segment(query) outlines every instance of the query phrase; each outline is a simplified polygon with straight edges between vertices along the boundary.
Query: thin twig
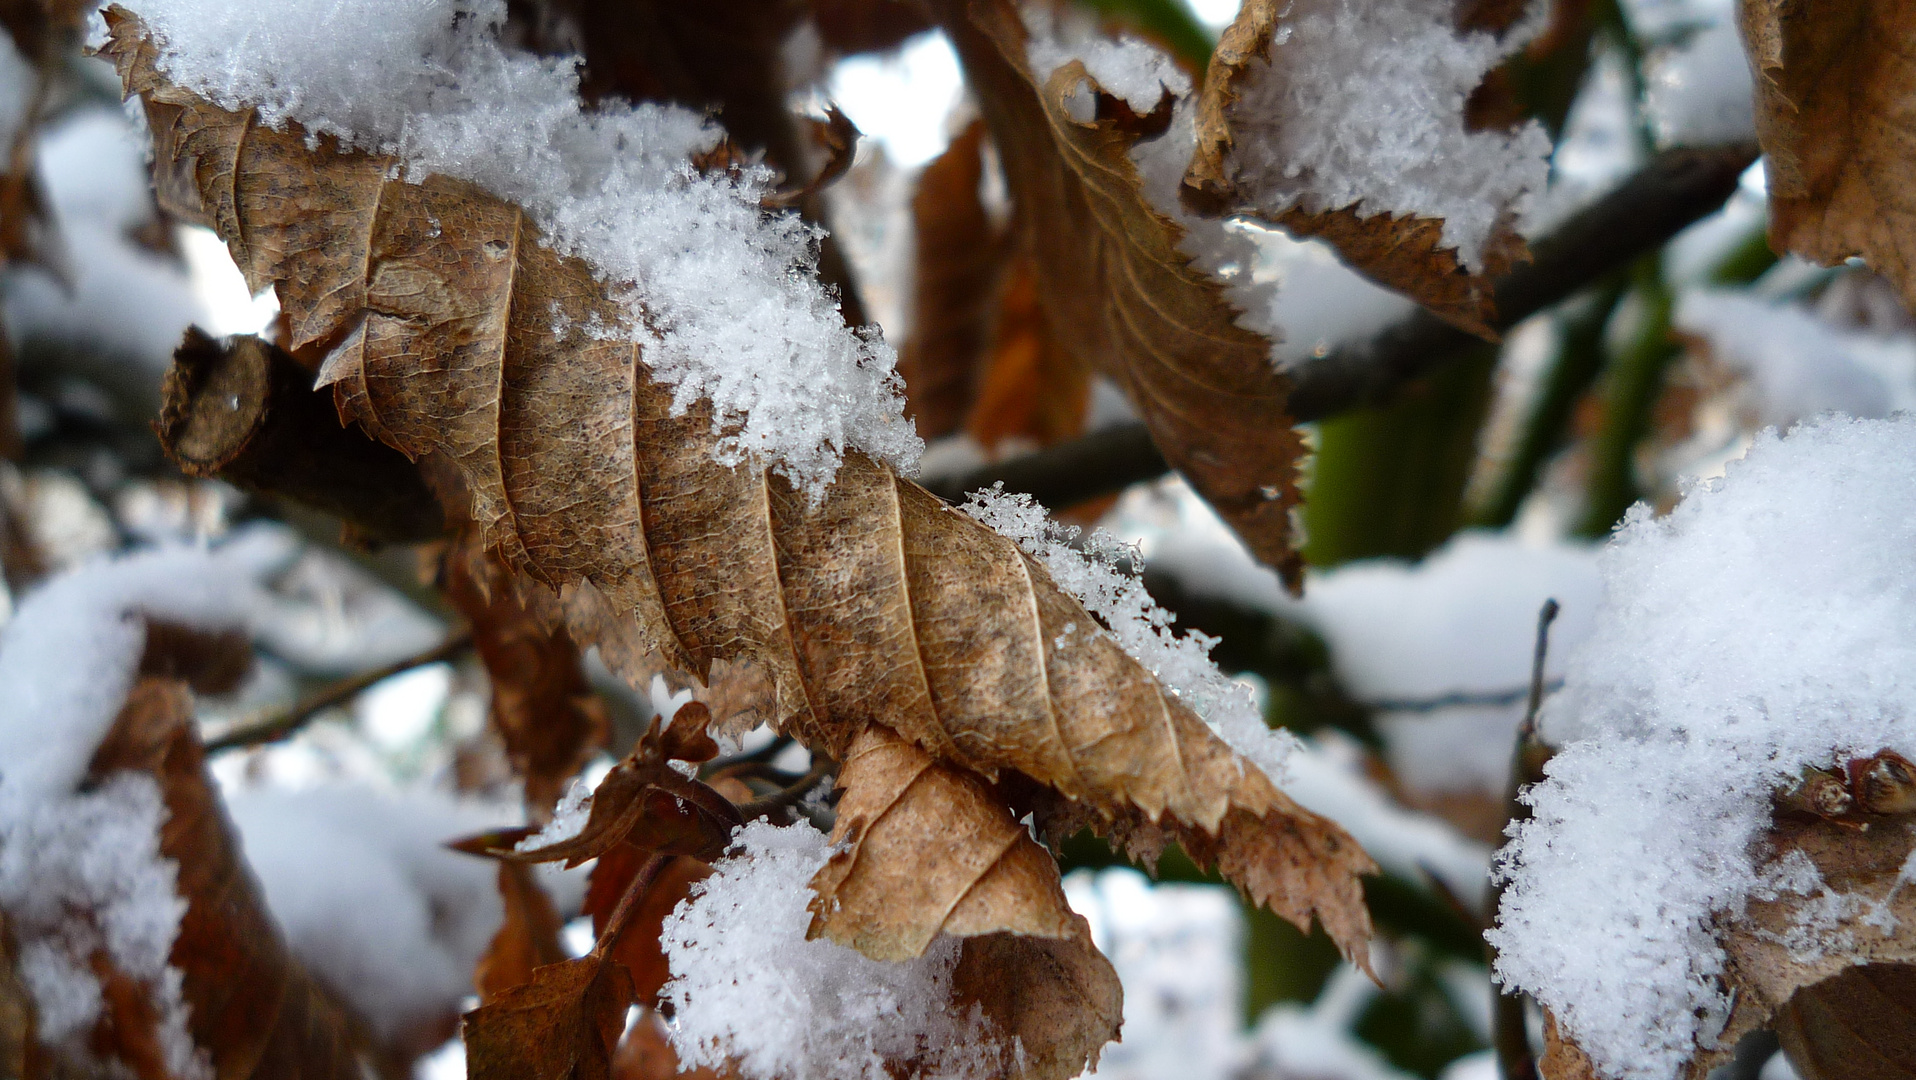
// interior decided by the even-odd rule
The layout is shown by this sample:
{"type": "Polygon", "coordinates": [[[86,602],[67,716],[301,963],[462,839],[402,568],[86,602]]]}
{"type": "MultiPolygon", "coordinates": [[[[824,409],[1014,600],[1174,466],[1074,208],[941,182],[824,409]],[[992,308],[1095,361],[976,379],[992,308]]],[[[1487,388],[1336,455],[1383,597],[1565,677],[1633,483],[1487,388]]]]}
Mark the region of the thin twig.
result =
{"type": "Polygon", "coordinates": [[[823,780],[834,773],[835,765],[828,760],[819,759],[806,774],[789,786],[769,794],[738,805],[738,813],[747,821],[794,805],[801,801],[823,780]]]}
{"type": "Polygon", "coordinates": [[[415,668],[455,658],[472,646],[473,640],[469,629],[453,635],[432,649],[335,682],[302,699],[284,712],[267,720],[233,730],[207,742],[205,751],[210,754],[241,747],[253,746],[278,741],[294,734],[321,712],[349,701],[378,682],[415,668]]]}
{"type": "MultiPolygon", "coordinates": [[[[1459,691],[1428,698],[1362,700],[1358,703],[1369,709],[1382,712],[1402,712],[1423,713],[1458,707],[1495,707],[1512,705],[1525,700],[1534,692],[1532,687],[1526,686],[1489,691],[1459,691]]],[[[1543,688],[1546,692],[1561,686],[1561,679],[1546,684],[1543,688]]]]}
{"type": "Polygon", "coordinates": [[[778,736],[759,748],[713,759],[701,766],[701,775],[709,780],[736,766],[769,762],[795,741],[789,736],[778,736]]]}
{"type": "MultiPolygon", "coordinates": [[[[1549,751],[1536,736],[1536,721],[1545,691],[1544,672],[1547,659],[1550,629],[1561,608],[1554,598],[1546,600],[1539,612],[1529,693],[1525,716],[1519,726],[1506,793],[1506,836],[1512,824],[1529,818],[1529,808],[1521,800],[1522,789],[1539,779],[1549,751]]],[[[1503,1080],[1537,1080],[1539,1072],[1528,1034],[1525,995],[1507,989],[1496,998],[1493,1020],[1493,1043],[1503,1080]]],[[[1493,879],[1488,907],[1494,926],[1505,888],[1501,879],[1493,879]]],[[[1494,947],[1486,945],[1487,961],[1494,969],[1496,958],[1494,947]]]]}
{"type": "MultiPolygon", "coordinates": [[[[1503,331],[1658,249],[1684,229],[1721,208],[1758,152],[1753,145],[1708,149],[1679,148],[1660,153],[1618,187],[1572,217],[1533,246],[1533,259],[1496,282],[1496,329],[1503,331]]],[[[1289,412],[1297,422],[1319,420],[1388,401],[1408,383],[1433,372],[1480,344],[1480,340],[1422,310],[1364,342],[1339,348],[1294,370],[1289,412]]],[[[1009,491],[1031,494],[1046,506],[1059,510],[1161,476],[1169,469],[1141,422],[1109,427],[1026,456],[954,475],[927,478],[924,485],[949,502],[961,501],[965,493],[1003,482],[1009,491]]]]}
{"type": "Polygon", "coordinates": [[[599,936],[591,955],[602,959],[615,948],[641,901],[671,857],[663,853],[653,852],[629,883],[599,936]]]}

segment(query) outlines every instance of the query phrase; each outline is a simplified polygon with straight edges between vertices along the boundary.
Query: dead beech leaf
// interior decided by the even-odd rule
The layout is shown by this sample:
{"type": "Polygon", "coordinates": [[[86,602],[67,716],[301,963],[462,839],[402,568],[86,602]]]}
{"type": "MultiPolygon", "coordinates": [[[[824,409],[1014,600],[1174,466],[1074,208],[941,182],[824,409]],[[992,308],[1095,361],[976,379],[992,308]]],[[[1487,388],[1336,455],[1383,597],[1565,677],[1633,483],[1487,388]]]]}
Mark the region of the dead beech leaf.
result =
{"type": "Polygon", "coordinates": [[[1907,306],[1916,306],[1916,161],[1909,147],[1916,134],[1916,59],[1904,45],[1916,31],[1916,8],[1886,0],[1814,0],[1808,3],[1752,0],[1737,7],[1744,41],[1756,78],[1756,127],[1767,165],[1772,246],[1829,266],[1856,255],[1897,284],[1907,306]]]}
{"type": "Polygon", "coordinates": [[[501,737],[514,770],[524,779],[524,800],[534,821],[543,821],[560,797],[567,782],[605,741],[609,726],[604,707],[586,680],[579,649],[563,626],[549,626],[521,601],[516,577],[485,553],[472,530],[465,531],[443,555],[440,583],[445,596],[471,625],[475,646],[492,684],[491,722],[501,737]]]}
{"type": "MultiPolygon", "coordinates": [[[[149,677],[136,682],[113,728],[93,756],[91,775],[101,778],[125,769],[148,773],[159,785],[168,814],[160,834],[160,854],[178,863],[177,891],[188,902],[168,963],[182,973],[182,995],[190,1010],[186,1023],[196,1045],[209,1056],[215,1075],[224,1078],[296,1076],[356,1080],[365,1075],[367,1045],[355,1022],[311,978],[291,954],[240,854],[238,841],[209,776],[193,722],[190,699],[184,684],[149,677]]],[[[122,1023],[103,1049],[133,1067],[144,1054],[139,1044],[138,1001],[120,1000],[111,1012],[122,1023]]]]}
{"type": "Polygon", "coordinates": [[[621,965],[597,954],[535,969],[531,982],[508,990],[493,1001],[465,1015],[464,1036],[471,1080],[608,1080],[611,1074],[611,1053],[625,1025],[626,1011],[632,1000],[631,981],[621,965]]]}
{"type": "Polygon", "coordinates": [[[1600,1080],[1592,1062],[1576,1043],[1564,1034],[1554,1015],[1545,1009],[1544,1053],[1537,1063],[1542,1080],[1600,1080]]]}
{"type": "Polygon", "coordinates": [[[1288,385],[1270,364],[1270,342],[1240,327],[1219,283],[1194,267],[1178,247],[1183,231],[1148,203],[1128,151],[1149,131],[1148,118],[1130,117],[1115,98],[1098,97],[1111,114],[1075,120],[1066,102],[1092,81],[1081,64],[1067,64],[1040,85],[1025,60],[1027,33],[1015,6],[1005,0],[939,0],[934,9],[951,38],[992,132],[1034,264],[1041,302],[1054,340],[1078,356],[1084,370],[1100,370],[1123,387],[1168,460],[1242,537],[1255,555],[1295,584],[1302,564],[1291,548],[1290,509],[1298,504],[1297,467],[1304,447],[1284,411],[1288,385]]]}
{"type": "MultiPolygon", "coordinates": [[[[1283,23],[1294,13],[1290,0],[1246,0],[1214,50],[1198,104],[1197,147],[1180,193],[1188,205],[1210,216],[1243,215],[1259,218],[1296,236],[1315,236],[1332,245],[1352,268],[1413,299],[1462,329],[1495,341],[1492,282],[1518,262],[1528,260],[1528,251],[1509,216],[1494,229],[1483,251],[1483,273],[1473,274],[1460,262],[1455,249],[1441,246],[1442,220],[1390,214],[1360,215],[1354,205],[1312,213],[1299,206],[1275,215],[1259,210],[1256,200],[1240,189],[1233,153],[1240,135],[1236,111],[1249,84],[1272,70],[1271,46],[1289,32],[1283,23]]],[[[1464,10],[1465,21],[1495,20],[1507,24],[1523,7],[1500,3],[1464,10]]],[[[1282,119],[1260,114],[1255,121],[1266,126],[1282,119]]]]}
{"type": "MultiPolygon", "coordinates": [[[[763,672],[778,725],[826,756],[841,761],[867,727],[886,727],[939,761],[996,784],[1020,780],[1057,793],[1101,830],[1135,833],[1147,825],[1209,857],[1248,893],[1294,920],[1320,919],[1348,954],[1361,954],[1369,927],[1356,878],[1371,862],[1340,828],[1296,806],[1128,655],[1016,545],[859,453],[848,453],[835,483],[816,504],[767,472],[716,465],[709,409],[676,416],[630,342],[560,338],[548,316],[562,310],[574,326],[617,324],[620,313],[586,266],[546,249],[515,207],[461,184],[387,181],[385,160],[307,142],[298,127],[276,133],[164,83],[135,17],[114,9],[109,47],[130,90],[147,98],[159,174],[191,180],[176,196],[200,198],[252,282],[278,287],[295,343],[337,343],[323,368],[343,413],[408,455],[443,460],[460,471],[486,545],[514,570],[558,591],[576,641],[599,643],[615,670],[648,648],[703,678],[720,659],[763,672]]],[[[1095,332],[1141,317],[1170,335],[1171,312],[1188,314],[1177,357],[1236,360],[1241,391],[1220,391],[1246,440],[1282,458],[1281,477],[1230,466],[1231,484],[1283,483],[1277,497],[1246,491],[1237,521],[1281,559],[1297,437],[1275,412],[1279,393],[1263,341],[1232,325],[1215,285],[1195,275],[1162,234],[1100,245],[1112,271],[1145,275],[1117,303],[1140,305],[1095,332]]],[[[585,860],[624,840],[670,853],[701,854],[732,804],[643,754],[609,773],[580,836],[520,858],[585,860]]],[[[1185,417],[1202,438],[1174,440],[1244,462],[1214,437],[1218,415],[1185,417]]],[[[1097,126],[1077,133],[1122,160],[1123,132],[1097,126]]],[[[1138,364],[1157,364],[1144,339],[1126,338],[1138,364]]],[[[1163,365],[1133,381],[1191,377],[1163,365]]],[[[1146,212],[1132,182],[1120,192],[1136,214],[1146,212]]],[[[967,26],[967,49],[996,48],[967,26]]],[[[1000,56],[998,71],[1022,79],[1000,56]]]]}
{"type": "Polygon", "coordinates": [[[981,196],[986,132],[983,121],[974,121],[921,171],[911,205],[915,246],[911,333],[900,352],[899,371],[905,382],[908,415],[926,440],[956,431],[973,405],[981,366],[991,339],[995,304],[1010,247],[1008,237],[993,222],[981,196]]]}
{"type": "Polygon", "coordinates": [[[479,961],[473,979],[483,1004],[494,1002],[508,989],[530,982],[534,969],[567,960],[560,936],[563,924],[551,900],[533,876],[530,866],[501,860],[498,866],[498,883],[505,913],[503,923],[479,961]]]}
{"type": "Polygon", "coordinates": [[[1002,1041],[1022,1054],[1023,1075],[1030,1080],[1067,1080],[1095,1065],[1102,1047],[1116,1035],[1122,1016],[1122,990],[1109,962],[1089,943],[1089,926],[1080,916],[1075,934],[1061,939],[1025,937],[1010,932],[965,938],[953,976],[953,1005],[959,1012],[977,1007],[1002,1041]]]}

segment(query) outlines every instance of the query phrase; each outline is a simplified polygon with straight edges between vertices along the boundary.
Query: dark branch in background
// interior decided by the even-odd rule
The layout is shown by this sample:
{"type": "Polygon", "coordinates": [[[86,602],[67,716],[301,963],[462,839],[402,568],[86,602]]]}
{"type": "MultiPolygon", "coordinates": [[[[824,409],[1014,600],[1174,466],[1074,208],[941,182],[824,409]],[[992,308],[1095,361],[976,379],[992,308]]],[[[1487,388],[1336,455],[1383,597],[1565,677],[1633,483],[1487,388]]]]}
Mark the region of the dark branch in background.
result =
{"type": "Polygon", "coordinates": [[[326,709],[344,704],[375,684],[393,676],[415,668],[456,658],[474,645],[470,631],[461,631],[434,648],[340,680],[318,690],[299,701],[285,711],[266,720],[235,729],[205,743],[205,751],[208,755],[231,749],[275,742],[291,736],[326,709]]]}
{"type": "MultiPolygon", "coordinates": [[[[1752,145],[1712,149],[1674,149],[1659,154],[1625,182],[1533,245],[1534,259],[1501,279],[1496,286],[1497,328],[1502,331],[1627,266],[1722,206],[1758,153],[1752,145]]],[[[1297,369],[1289,409],[1298,422],[1314,421],[1386,402],[1408,383],[1433,372],[1479,343],[1478,339],[1421,310],[1364,343],[1342,347],[1297,369]]],[[[1064,508],[1161,476],[1169,469],[1141,423],[1107,428],[1036,453],[953,476],[931,478],[926,487],[950,501],[961,501],[965,493],[1002,481],[1008,490],[1029,493],[1049,507],[1064,508]]]]}
{"type": "MultiPolygon", "coordinates": [[[[1461,707],[1496,707],[1512,705],[1531,697],[1538,691],[1530,686],[1490,691],[1461,691],[1425,698],[1399,699],[1362,699],[1360,703],[1366,707],[1380,712],[1404,712],[1421,713],[1461,707]]],[[[1553,680],[1541,688],[1546,691],[1554,690],[1561,686],[1561,680],[1553,680]]]]}
{"type": "Polygon", "coordinates": [[[366,436],[358,427],[343,427],[328,393],[313,391],[313,375],[277,347],[249,335],[216,341],[195,328],[189,329],[162,386],[163,403],[156,427],[163,450],[188,476],[222,479],[246,489],[293,500],[343,519],[356,538],[379,543],[411,543],[437,538],[445,532],[444,514],[416,468],[404,455],[366,436]]]}

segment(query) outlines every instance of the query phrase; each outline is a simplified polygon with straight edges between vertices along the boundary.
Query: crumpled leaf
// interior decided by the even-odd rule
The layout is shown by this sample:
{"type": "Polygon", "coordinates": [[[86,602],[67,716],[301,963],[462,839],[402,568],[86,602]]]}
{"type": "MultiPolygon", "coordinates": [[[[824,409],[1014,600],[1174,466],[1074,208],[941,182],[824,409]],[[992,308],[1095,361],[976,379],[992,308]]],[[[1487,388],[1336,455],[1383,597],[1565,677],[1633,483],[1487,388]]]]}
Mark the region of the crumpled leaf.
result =
{"type": "Polygon", "coordinates": [[[445,553],[439,582],[446,597],[471,625],[475,647],[489,675],[492,693],[490,717],[516,773],[524,779],[524,801],[536,820],[549,813],[569,780],[607,739],[608,723],[604,705],[591,688],[583,670],[581,652],[563,626],[549,626],[521,601],[516,578],[481,548],[477,538],[469,529],[445,553]]]}
{"type": "MultiPolygon", "coordinates": [[[[942,762],[1002,785],[1015,779],[1056,793],[1099,829],[1136,831],[1145,822],[1212,858],[1241,887],[1295,920],[1320,919],[1350,954],[1362,950],[1369,924],[1355,878],[1372,864],[1337,826],[1297,806],[1103,633],[1064,633],[1097,622],[1014,544],[863,455],[849,453],[835,483],[816,504],[767,472],[716,465],[709,409],[676,415],[629,342],[558,335],[555,310],[572,326],[615,325],[621,315],[586,266],[543,247],[517,208],[466,186],[431,177],[418,184],[387,179],[388,161],[259,127],[250,113],[227,113],[163,81],[135,18],[116,9],[109,46],[130,91],[146,96],[162,190],[199,200],[253,283],[278,287],[294,345],[332,344],[323,372],[344,414],[408,455],[443,459],[461,472],[484,541],[515,571],[562,593],[574,640],[597,643],[614,669],[648,648],[703,678],[721,658],[764,672],[780,727],[836,761],[870,725],[888,728],[942,762]]],[[[1238,434],[1281,457],[1283,477],[1226,469],[1235,485],[1282,481],[1286,495],[1244,494],[1239,527],[1284,520],[1297,438],[1275,411],[1278,389],[1261,340],[1231,325],[1215,285],[1189,269],[1163,231],[1106,251],[1112,272],[1144,274],[1125,313],[1171,333],[1170,312],[1188,313],[1178,356],[1236,363],[1245,393],[1219,392],[1259,427],[1238,434]]],[[[536,855],[580,861],[630,836],[632,823],[680,812],[687,847],[645,846],[692,854],[724,812],[664,765],[628,759],[602,785],[583,833],[536,855]]],[[[1233,453],[1214,437],[1215,416],[1192,416],[1194,453],[1233,453]]],[[[1127,134],[1096,126],[1075,133],[1120,156],[1127,134]]],[[[1290,557],[1277,532],[1253,530],[1270,558],[1290,557]]],[[[996,48],[968,27],[964,49],[996,48]]],[[[1149,379],[1185,380],[1190,373],[1159,367],[1149,379]]],[[[1023,79],[999,57],[1001,76],[1023,79]]],[[[1039,110],[1028,84],[1023,109],[1039,110]]]]}
{"type": "Polygon", "coordinates": [[[1904,45],[1916,31],[1916,9],[1886,0],[1818,0],[1808,3],[1752,0],[1737,7],[1743,38],[1756,78],[1756,127],[1767,165],[1771,245],[1828,266],[1857,255],[1898,285],[1906,305],[1916,306],[1916,162],[1909,147],[1916,136],[1916,59],[1904,45]]]}
{"type": "Polygon", "coordinates": [[[464,1033],[469,1075],[473,1080],[607,1080],[611,1074],[611,1053],[625,1025],[626,1012],[631,1000],[631,982],[622,965],[597,954],[536,969],[530,983],[514,988],[466,1015],[464,1033]]]}
{"type": "MultiPolygon", "coordinates": [[[[293,958],[241,856],[238,839],[207,771],[186,688],[178,682],[148,678],[136,683],[111,733],[96,751],[90,773],[99,778],[123,770],[146,772],[158,782],[168,814],[160,833],[160,853],[178,863],[177,891],[188,902],[168,963],[182,973],[182,995],[189,1008],[187,1025],[196,1045],[209,1055],[215,1074],[223,1078],[298,1076],[356,1080],[366,1074],[368,1046],[353,1021],[293,958]]],[[[116,1039],[107,1045],[113,1056],[151,1057],[140,1045],[138,1000],[127,997],[123,986],[114,1014],[122,1021],[116,1039]]]]}
{"type": "MultiPolygon", "coordinates": [[[[1442,220],[1405,215],[1360,215],[1356,206],[1337,207],[1313,214],[1300,205],[1276,214],[1260,209],[1257,199],[1242,188],[1233,153],[1240,137],[1234,114],[1248,84],[1270,72],[1272,43],[1288,34],[1286,19],[1302,15],[1289,0],[1246,0],[1214,50],[1198,104],[1197,146],[1180,194],[1189,206],[1212,217],[1244,215],[1258,218],[1297,236],[1314,236],[1332,245],[1352,268],[1411,298],[1463,329],[1495,341],[1492,282],[1530,255],[1514,226],[1515,216],[1507,214],[1484,246],[1482,273],[1471,273],[1460,261],[1456,249],[1441,246],[1442,220]]],[[[1461,13],[1474,29],[1504,30],[1524,12],[1523,4],[1500,3],[1461,13]]],[[[1255,121],[1267,126],[1282,119],[1260,112],[1255,121]]]]}
{"type": "Polygon", "coordinates": [[[934,439],[957,431],[972,406],[984,357],[991,341],[996,301],[1010,245],[983,203],[980,187],[984,174],[985,126],[974,120],[920,173],[911,205],[915,249],[911,333],[900,351],[899,370],[905,385],[907,411],[922,438],[934,439]]]}
{"type": "Polygon", "coordinates": [[[956,49],[1003,160],[1007,182],[1022,222],[1053,339],[1079,356],[1085,369],[1102,371],[1123,387],[1166,458],[1242,537],[1255,555],[1296,583],[1302,564],[1291,547],[1290,510],[1298,504],[1297,469],[1304,445],[1283,411],[1288,385],[1270,364],[1270,342],[1239,326],[1221,287],[1177,249],[1183,231],[1148,203],[1129,152],[1156,121],[1134,116],[1116,99],[1099,95],[1100,114],[1088,121],[1075,120],[1067,101],[1091,80],[1080,63],[1066,64],[1040,86],[1026,61],[1026,28],[1009,0],[940,0],[933,6],[956,49]]]}

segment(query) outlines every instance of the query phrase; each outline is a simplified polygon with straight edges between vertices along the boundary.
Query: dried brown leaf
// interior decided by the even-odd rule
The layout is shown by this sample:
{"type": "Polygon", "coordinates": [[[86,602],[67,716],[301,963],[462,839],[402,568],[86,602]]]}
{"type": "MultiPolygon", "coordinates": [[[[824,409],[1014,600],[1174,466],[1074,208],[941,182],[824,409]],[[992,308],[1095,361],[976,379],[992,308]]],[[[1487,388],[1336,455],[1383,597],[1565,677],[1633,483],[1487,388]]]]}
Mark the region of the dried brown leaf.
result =
{"type": "Polygon", "coordinates": [[[1243,538],[1256,556],[1295,583],[1302,566],[1291,546],[1290,509],[1298,504],[1297,467],[1304,447],[1284,411],[1288,385],[1270,364],[1270,342],[1240,327],[1219,283],[1195,268],[1177,248],[1183,232],[1145,199],[1129,150],[1170,114],[1136,117],[1116,99],[1099,95],[1100,115],[1089,121],[1075,120],[1066,101],[1092,81],[1081,64],[1067,64],[1040,85],[1026,62],[1026,29],[1009,0],[940,0],[933,6],[954,44],[1004,162],[1006,178],[1035,266],[1041,301],[1055,341],[1078,356],[1084,369],[1101,371],[1123,387],[1168,460],[1243,538]]]}
{"type": "Polygon", "coordinates": [[[1752,0],[1737,9],[1746,49],[1756,76],[1756,123],[1767,166],[1771,246],[1829,266],[1856,255],[1896,283],[1907,306],[1916,307],[1916,161],[1910,148],[1916,135],[1916,56],[1904,45],[1916,31],[1916,7],[1887,0],[1752,0]]]}
{"type": "Polygon", "coordinates": [[[907,413],[925,439],[939,438],[957,430],[972,407],[982,364],[991,340],[994,310],[1010,245],[1003,229],[994,223],[981,197],[986,133],[983,121],[974,121],[922,170],[912,201],[914,260],[911,335],[900,351],[899,370],[906,387],[907,413]]]}
{"type": "Polygon", "coordinates": [[[586,680],[580,650],[563,626],[550,626],[520,600],[516,577],[483,550],[475,534],[468,529],[444,553],[440,578],[441,590],[472,627],[474,643],[492,684],[490,719],[516,772],[524,779],[524,799],[535,821],[543,821],[563,792],[566,783],[607,740],[608,724],[605,708],[586,680]]]}
{"type": "MultiPolygon", "coordinates": [[[[598,643],[615,669],[650,649],[702,677],[721,659],[762,672],[780,726],[838,761],[869,726],[886,727],[939,761],[995,784],[1021,778],[1054,792],[1102,830],[1160,829],[1216,863],[1247,892],[1295,920],[1320,919],[1348,952],[1360,953],[1369,928],[1355,876],[1372,864],[1339,828],[1295,805],[1107,636],[1086,631],[1097,622],[1017,546],[861,454],[849,453],[835,483],[816,503],[765,471],[716,465],[710,410],[696,406],[677,416],[629,342],[559,339],[549,313],[563,310],[573,325],[616,324],[621,314],[585,266],[546,249],[516,208],[457,183],[388,181],[385,160],[307,144],[297,127],[276,133],[165,84],[132,16],[114,11],[113,53],[131,90],[147,96],[160,174],[191,179],[251,280],[279,288],[296,343],[337,343],[323,370],[344,413],[410,456],[444,459],[460,471],[486,544],[516,572],[558,590],[577,641],[598,643]]],[[[1099,242],[1112,271],[1145,275],[1118,302],[1126,326],[1140,317],[1169,335],[1173,316],[1189,315],[1177,357],[1237,358],[1276,394],[1262,341],[1230,324],[1214,285],[1195,276],[1162,233],[1140,240],[1099,242]]],[[[684,854],[725,811],[659,761],[628,759],[602,784],[584,833],[537,856],[583,860],[623,840],[684,854]],[[668,821],[677,811],[684,832],[650,840],[631,836],[635,823],[668,821]]],[[[1250,442],[1281,450],[1287,485],[1297,437],[1269,411],[1250,442]]],[[[1281,520],[1290,495],[1252,494],[1238,524],[1281,520]]],[[[1097,126],[1077,133],[1122,160],[1123,133],[1097,126]]],[[[1183,445],[1229,449],[1214,438],[1217,416],[1189,416],[1205,437],[1183,445]]],[[[1277,405],[1249,390],[1224,397],[1240,405],[1277,405]]],[[[966,49],[997,47],[968,25],[966,49]]],[[[1149,379],[1190,380],[1162,364],[1149,379]]],[[[1144,213],[1133,183],[1119,191],[1144,213]]],[[[1248,484],[1256,471],[1226,470],[1248,484]]],[[[1023,79],[1001,56],[999,71],[1023,79]]]]}
{"type": "Polygon", "coordinates": [[[467,1014],[463,1031],[471,1080],[607,1080],[611,1074],[611,1053],[625,1025],[626,1012],[632,1000],[631,980],[621,965],[602,956],[593,955],[536,969],[529,983],[508,990],[496,1000],[467,1014]]]}
{"type": "Polygon", "coordinates": [[[1032,260],[1021,256],[1010,266],[1000,297],[994,336],[966,430],[973,440],[990,450],[1009,438],[1046,446],[1081,434],[1090,402],[1091,374],[1081,358],[1055,341],[1044,316],[1032,260]]]}
{"type": "Polygon", "coordinates": [[[483,1003],[494,1003],[505,991],[530,981],[536,968],[562,962],[567,958],[561,939],[562,922],[549,896],[534,878],[530,866],[502,860],[498,867],[498,885],[504,908],[504,921],[479,961],[473,978],[483,1003]]]}
{"type": "MultiPolygon", "coordinates": [[[[1355,205],[1311,213],[1299,206],[1274,216],[1258,207],[1257,200],[1241,190],[1233,155],[1238,139],[1236,112],[1248,83],[1270,68],[1272,43],[1287,31],[1283,24],[1292,11],[1288,0],[1246,0],[1214,50],[1198,103],[1197,150],[1185,177],[1182,196],[1189,205],[1211,216],[1242,215],[1256,217],[1296,235],[1317,237],[1332,245],[1353,268],[1423,304],[1435,314],[1468,331],[1495,341],[1492,281],[1529,256],[1512,217],[1498,225],[1485,245],[1483,273],[1473,275],[1459,260],[1455,249],[1441,246],[1442,220],[1386,214],[1360,215],[1355,205]]],[[[1507,22],[1512,5],[1497,2],[1470,5],[1460,12],[1466,22],[1507,22]]],[[[1279,119],[1260,114],[1258,122],[1267,126],[1279,119]]]]}
{"type": "MultiPolygon", "coordinates": [[[[160,855],[178,863],[177,891],[188,902],[168,963],[183,974],[181,993],[189,1008],[187,1025],[196,1045],[209,1055],[215,1074],[223,1078],[291,1076],[357,1078],[364,1076],[366,1041],[355,1023],[295,961],[241,857],[236,835],[207,772],[184,684],[145,678],[136,683],[111,733],[96,751],[90,771],[98,778],[126,769],[149,774],[158,782],[168,814],[160,834],[160,855]]],[[[121,1022],[103,1049],[132,1066],[150,1054],[141,1033],[150,1038],[151,1024],[139,1022],[140,1003],[128,998],[113,1010],[121,1022]]]]}

